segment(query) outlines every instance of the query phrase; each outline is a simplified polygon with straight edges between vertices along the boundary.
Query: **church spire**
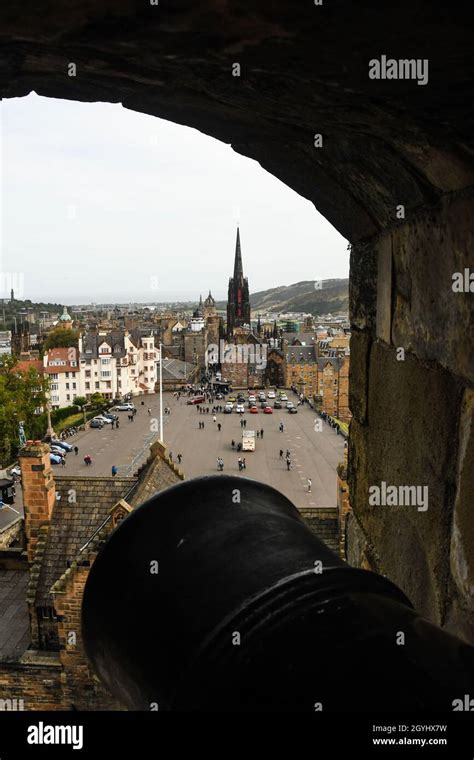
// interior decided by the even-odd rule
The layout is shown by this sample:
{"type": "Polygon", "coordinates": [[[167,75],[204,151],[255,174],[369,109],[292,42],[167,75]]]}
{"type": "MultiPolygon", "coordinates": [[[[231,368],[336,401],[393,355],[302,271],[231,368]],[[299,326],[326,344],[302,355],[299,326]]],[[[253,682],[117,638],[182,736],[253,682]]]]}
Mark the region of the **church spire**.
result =
{"type": "Polygon", "coordinates": [[[240,236],[239,227],[237,227],[236,246],[235,252],[234,271],[234,281],[239,281],[243,276],[243,269],[241,253],[240,236]]]}

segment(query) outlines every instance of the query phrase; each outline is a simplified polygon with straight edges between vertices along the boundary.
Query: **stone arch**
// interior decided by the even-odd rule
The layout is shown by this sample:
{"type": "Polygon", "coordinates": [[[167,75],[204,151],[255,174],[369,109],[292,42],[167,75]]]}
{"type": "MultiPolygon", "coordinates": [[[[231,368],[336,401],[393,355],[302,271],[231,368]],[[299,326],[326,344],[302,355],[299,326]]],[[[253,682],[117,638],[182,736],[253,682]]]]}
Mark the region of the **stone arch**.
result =
{"type": "Polygon", "coordinates": [[[393,7],[339,0],[321,5],[255,0],[251,8],[209,0],[137,5],[135,0],[56,1],[38,0],[30,13],[12,0],[3,0],[1,11],[2,61],[0,87],[2,97],[24,96],[33,90],[45,96],[88,101],[120,102],[126,107],[194,127],[232,145],[235,151],[250,157],[310,201],[351,243],[350,307],[352,328],[350,405],[353,415],[349,461],[349,486],[355,515],[349,559],[358,564],[369,545],[381,569],[403,588],[410,587],[413,603],[426,610],[424,589],[410,582],[417,569],[417,547],[423,560],[423,574],[430,574],[433,603],[426,612],[434,621],[472,638],[474,569],[469,461],[473,462],[474,371],[472,293],[452,294],[452,274],[470,268],[473,246],[473,118],[470,87],[471,43],[468,19],[461,19],[455,6],[436,9],[430,3],[402,0],[393,7]],[[375,512],[367,508],[367,486],[379,480],[429,485],[430,506],[426,513],[375,512]],[[368,79],[368,61],[383,54],[429,60],[429,83],[368,79]],[[413,521],[408,550],[401,537],[413,521]],[[406,359],[398,362],[396,347],[405,347],[406,359]]]}

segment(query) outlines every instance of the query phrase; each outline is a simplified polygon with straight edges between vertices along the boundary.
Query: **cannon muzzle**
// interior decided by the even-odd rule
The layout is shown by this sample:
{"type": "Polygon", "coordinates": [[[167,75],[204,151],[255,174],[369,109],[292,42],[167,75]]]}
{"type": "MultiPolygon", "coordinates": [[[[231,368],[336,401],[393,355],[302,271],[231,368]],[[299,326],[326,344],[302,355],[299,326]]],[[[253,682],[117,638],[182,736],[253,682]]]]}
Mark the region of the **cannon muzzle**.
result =
{"type": "Polygon", "coordinates": [[[93,563],[83,597],[83,639],[87,656],[100,679],[125,706],[132,710],[219,711],[452,711],[454,701],[473,691],[474,648],[419,617],[404,594],[386,578],[345,564],[308,528],[291,502],[274,488],[246,478],[220,475],[185,481],[161,492],[133,511],[112,533],[93,563]]]}

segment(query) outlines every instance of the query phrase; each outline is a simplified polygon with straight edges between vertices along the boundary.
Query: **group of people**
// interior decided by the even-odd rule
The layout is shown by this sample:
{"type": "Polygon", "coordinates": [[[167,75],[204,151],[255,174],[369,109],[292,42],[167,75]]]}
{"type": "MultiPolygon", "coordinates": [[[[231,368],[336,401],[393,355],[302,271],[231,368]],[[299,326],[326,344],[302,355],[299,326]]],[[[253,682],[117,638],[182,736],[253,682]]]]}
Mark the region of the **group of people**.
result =
{"type": "MultiPolygon", "coordinates": [[[[289,449],[287,449],[286,452],[285,457],[288,471],[292,468],[291,457],[291,453],[289,449]]],[[[284,454],[283,449],[280,449],[280,454],[279,452],[280,459],[282,459],[284,454]]]]}
{"type": "Polygon", "coordinates": [[[241,428],[246,428],[247,424],[247,420],[243,418],[241,418],[240,423],[241,428]]]}
{"type": "Polygon", "coordinates": [[[246,462],[245,458],[240,458],[239,457],[238,462],[239,471],[246,469],[246,462]]]}
{"type": "Polygon", "coordinates": [[[224,462],[222,458],[218,456],[217,461],[217,467],[218,471],[223,471],[224,467],[224,462]]]}

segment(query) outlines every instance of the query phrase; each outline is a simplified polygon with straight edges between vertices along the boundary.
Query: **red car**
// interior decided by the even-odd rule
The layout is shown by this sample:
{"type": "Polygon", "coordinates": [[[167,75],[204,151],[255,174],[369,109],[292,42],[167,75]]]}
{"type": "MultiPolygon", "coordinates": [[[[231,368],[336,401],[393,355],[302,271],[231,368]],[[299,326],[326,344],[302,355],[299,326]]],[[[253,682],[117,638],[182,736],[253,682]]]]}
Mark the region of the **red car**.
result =
{"type": "Polygon", "coordinates": [[[258,414],[258,410],[257,406],[252,406],[249,411],[252,414],[258,414]]]}
{"type": "Polygon", "coordinates": [[[266,406],[264,409],[264,414],[271,414],[273,413],[273,409],[269,406],[266,406]]]}
{"type": "Polygon", "coordinates": [[[193,398],[188,400],[187,403],[189,405],[193,405],[200,404],[205,402],[205,397],[203,396],[196,396],[193,398]]]}

